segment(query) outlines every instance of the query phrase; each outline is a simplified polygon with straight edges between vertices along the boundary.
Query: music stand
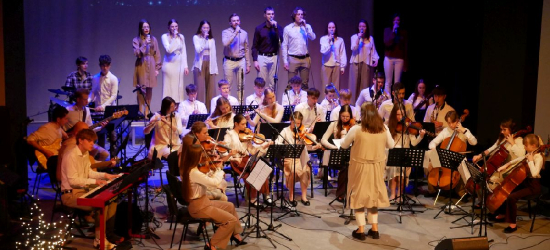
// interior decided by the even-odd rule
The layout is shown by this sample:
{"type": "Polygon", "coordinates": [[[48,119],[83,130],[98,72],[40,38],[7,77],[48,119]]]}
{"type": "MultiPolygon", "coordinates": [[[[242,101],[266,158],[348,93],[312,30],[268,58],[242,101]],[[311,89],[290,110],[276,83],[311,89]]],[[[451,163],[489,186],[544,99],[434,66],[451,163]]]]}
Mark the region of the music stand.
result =
{"type": "Polygon", "coordinates": [[[237,114],[242,114],[247,112],[250,111],[257,109],[260,106],[256,105],[235,105],[231,106],[234,113],[237,114]]]}
{"type": "MultiPolygon", "coordinates": [[[[349,167],[350,155],[351,149],[339,149],[337,150],[331,150],[328,164],[328,168],[337,168],[344,169],[349,167]]],[[[353,209],[350,209],[350,215],[345,215],[344,213],[347,206],[348,196],[347,198],[347,194],[344,198],[344,205],[342,213],[339,217],[341,218],[345,218],[344,224],[347,225],[353,220],[355,220],[355,217],[353,213],[353,209]]],[[[328,204],[330,205],[340,197],[337,197],[328,204]]],[[[346,195],[347,193],[347,187],[346,189],[346,195]]]]}
{"type": "MultiPolygon", "coordinates": [[[[255,189],[257,193],[257,197],[259,197],[261,187],[265,182],[269,176],[269,174],[265,175],[267,171],[271,172],[272,170],[264,159],[260,158],[259,160],[255,161],[251,164],[249,160],[249,162],[243,171],[243,174],[247,169],[251,169],[250,173],[246,179],[245,177],[245,181],[249,183],[251,187],[255,189]]],[[[248,237],[254,232],[256,232],[256,238],[266,238],[276,249],[276,247],[272,240],[259,225],[260,217],[259,212],[260,210],[257,206],[256,211],[256,223],[251,231],[245,234],[242,239],[244,241],[248,237]]],[[[265,224],[267,223],[261,221],[265,224]]]]}
{"type": "Polygon", "coordinates": [[[404,181],[406,173],[405,167],[409,167],[413,168],[419,167],[423,167],[423,163],[425,155],[425,150],[418,149],[404,148],[395,148],[389,150],[388,159],[386,165],[388,167],[399,167],[400,176],[400,180],[398,184],[400,188],[400,191],[397,198],[400,198],[401,202],[397,203],[397,207],[395,210],[391,209],[379,209],[382,211],[399,211],[399,223],[402,223],[402,212],[405,211],[402,206],[406,203],[408,206],[408,210],[413,214],[416,212],[422,213],[425,211],[419,211],[413,210],[410,203],[408,203],[409,198],[404,194],[404,189],[402,181],[404,181]]]}
{"type": "Polygon", "coordinates": [[[223,140],[224,137],[226,133],[229,128],[213,128],[215,129],[210,129],[208,130],[208,134],[217,141],[222,140],[223,140]]]}
{"type": "Polygon", "coordinates": [[[286,105],[288,106],[284,106],[284,111],[282,119],[283,122],[289,121],[293,111],[295,107],[295,105],[286,105]]]}
{"type": "Polygon", "coordinates": [[[330,122],[331,120],[330,119],[332,111],[326,111],[326,115],[325,120],[326,122],[330,122]]]}
{"type": "MultiPolygon", "coordinates": [[[[458,170],[459,165],[465,157],[465,156],[459,153],[455,152],[445,149],[437,148],[438,157],[442,167],[446,168],[451,170],[451,176],[449,189],[448,193],[449,197],[449,200],[447,205],[442,206],[440,210],[434,218],[434,219],[438,217],[441,212],[452,215],[456,215],[451,212],[452,206],[452,193],[453,185],[452,180],[453,172],[458,170]],[[444,210],[448,207],[448,211],[444,210]]],[[[468,213],[461,208],[462,207],[456,206],[455,207],[459,208],[462,212],[467,214],[468,213]]],[[[441,190],[439,188],[438,197],[441,190]]]]}
{"type": "Polygon", "coordinates": [[[186,127],[188,129],[190,129],[193,124],[198,121],[204,122],[208,117],[211,114],[191,114],[189,117],[186,127]]]}
{"type": "MultiPolygon", "coordinates": [[[[260,130],[259,132],[264,135],[266,139],[276,140],[278,135],[275,132],[275,136],[272,129],[270,126],[261,126],[260,124],[260,130]]],[[[291,124],[289,123],[271,123],[272,126],[279,131],[283,131],[281,130],[288,126],[291,124]]],[[[266,158],[270,158],[272,157],[267,157],[266,155],[266,158]]]]}
{"type": "Polygon", "coordinates": [[[325,133],[328,129],[329,125],[330,127],[331,122],[316,122],[314,125],[313,131],[311,133],[315,135],[318,138],[322,138],[325,133]]]}

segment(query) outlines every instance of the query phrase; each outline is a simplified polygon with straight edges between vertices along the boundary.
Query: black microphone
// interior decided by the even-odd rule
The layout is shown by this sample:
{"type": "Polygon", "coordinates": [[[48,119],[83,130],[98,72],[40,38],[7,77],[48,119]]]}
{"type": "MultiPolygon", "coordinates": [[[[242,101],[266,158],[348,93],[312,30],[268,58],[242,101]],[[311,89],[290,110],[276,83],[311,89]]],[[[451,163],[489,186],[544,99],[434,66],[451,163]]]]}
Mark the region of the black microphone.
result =
{"type": "Polygon", "coordinates": [[[141,86],[139,85],[135,86],[137,87],[131,92],[134,93],[137,91],[140,91],[141,93],[141,86]]]}

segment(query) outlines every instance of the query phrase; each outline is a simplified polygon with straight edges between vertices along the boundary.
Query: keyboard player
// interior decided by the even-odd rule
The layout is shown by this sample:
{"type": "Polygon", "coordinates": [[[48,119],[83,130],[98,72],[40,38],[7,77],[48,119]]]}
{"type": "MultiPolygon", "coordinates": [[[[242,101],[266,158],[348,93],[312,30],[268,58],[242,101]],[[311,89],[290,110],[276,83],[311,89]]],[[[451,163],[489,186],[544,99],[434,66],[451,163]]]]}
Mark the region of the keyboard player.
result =
{"type": "MultiPolygon", "coordinates": [[[[89,129],[82,129],[76,136],[77,146],[65,152],[63,156],[63,160],[61,164],[61,184],[62,194],[61,198],[64,205],[70,207],[87,211],[92,211],[92,207],[77,205],[77,199],[87,193],[85,188],[91,185],[103,185],[107,183],[107,180],[111,180],[119,176],[105,173],[94,172],[90,167],[89,151],[93,149],[97,136],[93,130],[89,129]]],[[[117,203],[113,202],[105,207],[104,213],[106,224],[105,232],[107,237],[100,237],[99,217],[97,212],[95,218],[95,234],[94,247],[98,247],[101,243],[100,239],[105,239],[105,249],[112,249],[116,247],[115,243],[119,243],[125,240],[114,234],[115,216],[117,203]]]]}

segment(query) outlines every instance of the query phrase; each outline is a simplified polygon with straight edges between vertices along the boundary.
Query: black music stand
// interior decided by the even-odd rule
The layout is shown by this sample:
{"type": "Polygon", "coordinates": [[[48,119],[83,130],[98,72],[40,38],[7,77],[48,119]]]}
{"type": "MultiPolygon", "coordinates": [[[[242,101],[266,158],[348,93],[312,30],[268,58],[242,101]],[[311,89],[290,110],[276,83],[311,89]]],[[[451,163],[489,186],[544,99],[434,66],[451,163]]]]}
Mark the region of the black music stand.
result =
{"type": "MultiPolygon", "coordinates": [[[[455,215],[463,215],[468,213],[457,205],[453,205],[459,209],[464,213],[458,214],[454,214],[451,212],[453,204],[452,203],[452,190],[453,185],[452,180],[453,172],[458,170],[459,165],[465,157],[465,156],[459,153],[455,152],[446,149],[436,148],[441,166],[451,170],[451,176],[449,189],[448,194],[449,196],[449,200],[447,205],[442,206],[440,210],[434,218],[435,220],[441,212],[445,212],[446,214],[455,215]],[[447,209],[448,207],[448,211],[444,211],[447,209]]],[[[439,188],[438,197],[441,190],[439,188]]]]}
{"type": "MultiPolygon", "coordinates": [[[[248,237],[254,232],[256,232],[256,236],[253,238],[266,238],[276,249],[276,247],[272,240],[265,232],[260,226],[259,223],[261,222],[267,225],[268,224],[260,220],[260,214],[259,216],[260,208],[256,206],[256,222],[253,229],[249,232],[243,235],[242,242],[248,237]]],[[[250,187],[256,189],[258,199],[259,199],[261,186],[257,189],[250,180],[249,182],[249,178],[254,175],[257,175],[256,171],[262,171],[255,166],[260,160],[268,166],[268,162],[261,158],[256,160],[256,157],[254,157],[254,161],[250,161],[242,172],[245,173],[245,171],[249,171],[250,175],[244,180],[250,184],[250,187]]],[[[256,181],[263,183],[267,180],[267,177],[257,176],[256,181]]],[[[250,223],[250,215],[248,218],[248,223],[250,223]]],[[[249,213],[250,211],[250,205],[249,207],[249,213]]],[[[250,194],[249,197],[250,200],[250,194]]]]}
{"type": "Polygon", "coordinates": [[[424,156],[425,154],[425,150],[418,149],[404,148],[395,148],[389,150],[388,160],[386,164],[387,167],[398,167],[400,174],[400,180],[398,184],[400,188],[400,191],[396,200],[399,199],[402,201],[397,203],[397,209],[380,209],[380,211],[399,211],[399,223],[402,223],[402,212],[406,210],[402,209],[405,203],[409,208],[405,211],[409,211],[413,214],[417,212],[422,213],[425,211],[417,211],[412,208],[410,202],[407,202],[411,199],[407,197],[404,192],[403,182],[405,178],[406,173],[406,167],[416,168],[417,167],[423,167],[424,156]]]}
{"type": "Polygon", "coordinates": [[[232,106],[231,106],[234,113],[237,114],[243,114],[250,111],[254,110],[258,108],[258,105],[234,105],[232,106]]]}
{"type": "MultiPolygon", "coordinates": [[[[474,184],[473,188],[472,199],[472,207],[471,212],[455,220],[450,223],[454,223],[460,220],[464,219],[468,224],[454,227],[450,227],[450,229],[460,228],[467,227],[471,227],[471,234],[475,233],[474,232],[474,228],[477,224],[481,226],[479,233],[479,236],[482,236],[482,229],[484,224],[486,229],[486,225],[490,225],[493,226],[493,224],[487,221],[485,205],[486,200],[486,196],[488,188],[484,180],[486,180],[486,171],[481,171],[472,163],[465,161],[467,168],[471,175],[474,184]],[[482,190],[480,199],[481,203],[481,210],[479,216],[475,213],[476,207],[475,209],[476,198],[478,193],[476,191],[479,186],[482,190]],[[479,217],[479,221],[475,223],[475,218],[479,217]],[[466,220],[466,217],[471,217],[471,221],[466,220]]],[[[486,163],[484,160],[484,169],[486,169],[486,163]]],[[[485,161],[485,154],[483,154],[484,159],[485,161]]],[[[486,237],[486,231],[485,234],[486,237]]]]}
{"type": "MultiPolygon", "coordinates": [[[[295,144],[293,145],[287,145],[288,147],[289,148],[284,151],[284,158],[290,158],[295,160],[299,159],[305,147],[305,145],[301,144],[295,144]]],[[[299,216],[301,215],[296,208],[297,207],[291,206],[291,209],[290,209],[284,214],[276,218],[275,221],[279,220],[283,217],[289,214],[290,214],[291,217],[295,216],[299,216]]],[[[296,180],[295,161],[294,163],[294,175],[293,182],[295,182],[290,185],[293,185],[293,191],[292,189],[294,199],[296,200],[295,193],[295,188],[296,190],[295,184],[296,180]]],[[[301,213],[309,215],[315,217],[320,218],[320,216],[314,215],[309,213],[301,212],[301,213]]],[[[290,202],[283,199],[284,201],[288,202],[289,205],[291,203],[290,202]]]]}
{"type": "Polygon", "coordinates": [[[229,128],[215,128],[213,129],[209,129],[208,131],[209,135],[217,141],[223,140],[226,133],[229,128]]]}
{"type": "Polygon", "coordinates": [[[188,129],[190,129],[193,124],[198,121],[205,122],[208,117],[211,114],[191,114],[189,117],[186,127],[188,129]]]}
{"type": "MultiPolygon", "coordinates": [[[[338,168],[343,169],[349,167],[350,155],[351,149],[340,149],[336,150],[331,150],[329,158],[328,167],[331,168],[338,168]]],[[[339,217],[341,218],[345,218],[344,224],[347,225],[353,220],[355,220],[355,217],[353,213],[353,209],[350,209],[350,215],[345,215],[344,213],[348,203],[348,199],[347,194],[344,199],[344,205],[342,213],[339,217]]],[[[340,197],[337,197],[328,204],[330,205],[340,197]]],[[[346,189],[346,195],[347,193],[347,187],[346,189]]]]}
{"type": "Polygon", "coordinates": [[[331,116],[332,111],[326,111],[326,115],[325,120],[327,122],[331,122],[330,118],[331,116]]]}
{"type": "MultiPolygon", "coordinates": [[[[259,132],[264,135],[266,139],[270,139],[274,141],[277,139],[278,135],[278,133],[273,134],[273,129],[269,126],[261,126],[260,124],[260,130],[259,132]]],[[[278,131],[283,131],[281,130],[288,126],[291,124],[289,123],[269,123],[278,131]]],[[[266,155],[266,158],[270,158],[272,157],[267,157],[266,155]]]]}
{"type": "Polygon", "coordinates": [[[288,106],[284,106],[284,111],[282,119],[283,122],[289,121],[293,111],[295,107],[295,105],[286,105],[288,106]]]}

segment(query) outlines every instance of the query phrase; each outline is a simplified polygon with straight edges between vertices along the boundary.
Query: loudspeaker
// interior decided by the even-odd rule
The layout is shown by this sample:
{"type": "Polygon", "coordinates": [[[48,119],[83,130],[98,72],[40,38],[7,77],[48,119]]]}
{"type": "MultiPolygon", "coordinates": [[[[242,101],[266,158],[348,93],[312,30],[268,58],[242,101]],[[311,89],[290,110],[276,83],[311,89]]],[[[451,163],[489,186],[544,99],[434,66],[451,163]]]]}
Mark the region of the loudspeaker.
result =
{"type": "Polygon", "coordinates": [[[440,242],[435,248],[435,250],[489,250],[489,245],[487,237],[470,237],[468,238],[464,238],[446,239],[440,242]]]}

